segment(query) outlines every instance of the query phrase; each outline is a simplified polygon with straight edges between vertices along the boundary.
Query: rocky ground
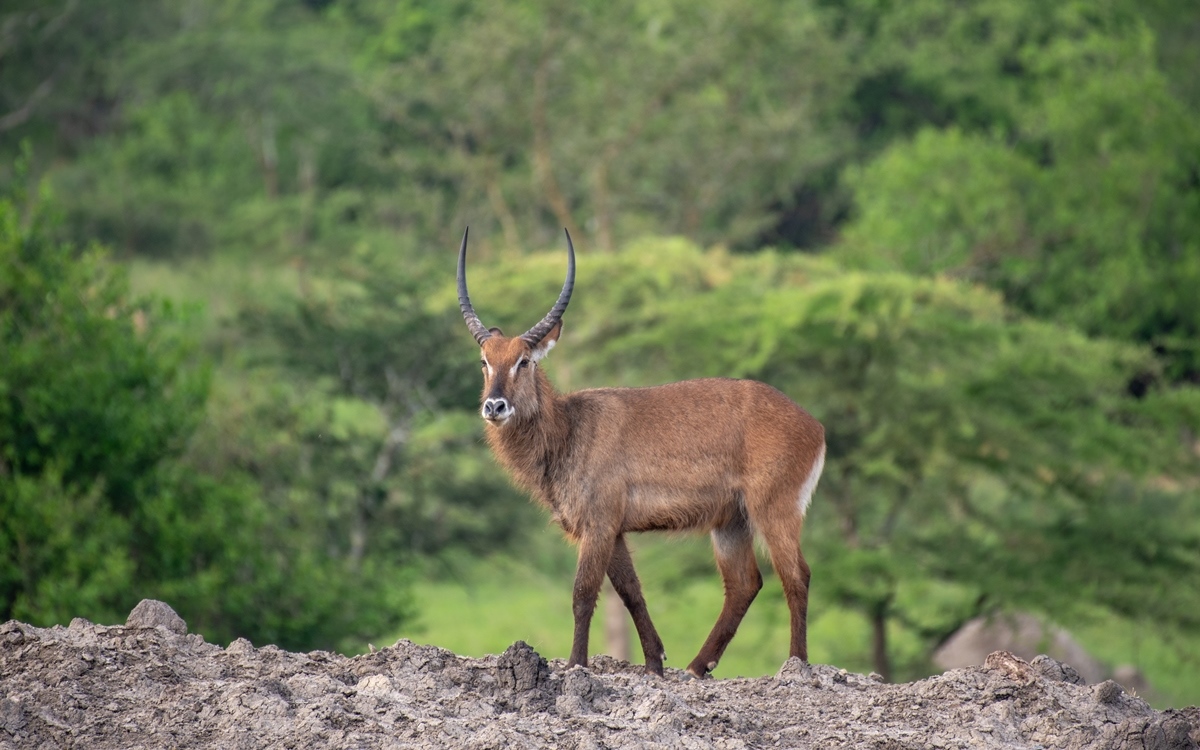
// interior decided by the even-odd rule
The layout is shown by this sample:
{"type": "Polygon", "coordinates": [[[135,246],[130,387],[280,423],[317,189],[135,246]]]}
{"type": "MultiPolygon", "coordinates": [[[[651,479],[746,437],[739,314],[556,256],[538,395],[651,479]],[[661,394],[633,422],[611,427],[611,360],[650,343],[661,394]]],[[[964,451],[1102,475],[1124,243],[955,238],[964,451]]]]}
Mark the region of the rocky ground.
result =
{"type": "Polygon", "coordinates": [[[476,659],[405,641],[353,659],[325,652],[296,654],[239,639],[224,649],[186,631],[186,625],[165,603],[142,601],[124,626],[105,627],[77,619],[67,628],[40,629],[13,620],[0,627],[0,748],[384,748],[388,747],[487,748],[767,748],[1196,748],[1200,738],[1200,708],[1157,711],[1113,682],[1085,686],[1071,667],[1044,656],[1027,663],[1003,651],[990,655],[985,666],[952,671],[914,683],[893,685],[831,667],[790,660],[774,678],[693,680],[672,669],[664,679],[645,675],[638,666],[598,656],[590,669],[567,669],[561,660],[548,662],[521,641],[500,655],[476,659]]]}

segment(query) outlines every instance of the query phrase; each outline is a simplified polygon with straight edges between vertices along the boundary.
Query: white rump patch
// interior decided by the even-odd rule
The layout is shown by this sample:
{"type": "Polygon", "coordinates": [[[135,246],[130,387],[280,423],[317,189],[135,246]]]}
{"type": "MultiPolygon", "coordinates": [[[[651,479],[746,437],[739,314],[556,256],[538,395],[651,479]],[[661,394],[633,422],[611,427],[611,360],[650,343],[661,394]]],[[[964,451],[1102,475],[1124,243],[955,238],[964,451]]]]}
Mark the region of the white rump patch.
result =
{"type": "Polygon", "coordinates": [[[798,499],[801,515],[805,516],[824,466],[826,451],[826,447],[823,443],[819,454],[809,474],[800,490],[798,499]]]}

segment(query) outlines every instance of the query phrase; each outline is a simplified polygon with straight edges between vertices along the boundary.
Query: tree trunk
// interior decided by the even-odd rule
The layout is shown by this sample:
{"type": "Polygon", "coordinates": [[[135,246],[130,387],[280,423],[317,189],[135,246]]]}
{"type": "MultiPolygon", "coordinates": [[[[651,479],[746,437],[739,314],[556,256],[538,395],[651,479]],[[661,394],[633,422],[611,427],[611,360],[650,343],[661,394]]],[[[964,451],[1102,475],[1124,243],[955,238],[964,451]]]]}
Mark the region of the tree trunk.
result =
{"type": "Polygon", "coordinates": [[[305,245],[311,241],[315,233],[314,228],[314,217],[317,187],[317,149],[313,143],[307,142],[298,145],[298,165],[297,180],[299,189],[301,193],[301,213],[297,229],[298,235],[296,244],[305,245]]]}
{"type": "Polygon", "coordinates": [[[4,132],[24,124],[32,115],[39,101],[47,96],[53,90],[53,76],[40,83],[21,107],[0,117],[0,132],[4,132]]]}
{"type": "Polygon", "coordinates": [[[881,603],[872,609],[871,615],[873,660],[875,672],[882,676],[884,682],[891,682],[892,674],[888,655],[886,630],[887,620],[886,614],[887,604],[881,603]]]}
{"type": "MultiPolygon", "coordinates": [[[[365,556],[369,529],[376,511],[374,494],[389,475],[392,469],[396,452],[405,445],[410,434],[410,429],[416,410],[410,405],[407,415],[394,418],[388,414],[393,410],[386,408],[380,409],[391,428],[378,450],[375,463],[366,483],[361,487],[351,523],[348,557],[352,569],[358,570],[365,556]]],[[[406,386],[389,367],[384,371],[389,385],[389,391],[395,392],[406,386]]]]}
{"type": "Polygon", "coordinates": [[[486,191],[490,206],[500,222],[505,242],[511,250],[517,250],[522,247],[521,240],[516,220],[504,196],[499,183],[498,167],[493,163],[488,164],[485,179],[486,191]]]}
{"type": "Polygon", "coordinates": [[[547,202],[558,220],[571,234],[574,238],[579,238],[581,234],[571,215],[569,204],[560,187],[553,173],[547,107],[547,81],[549,73],[549,52],[545,52],[534,73],[534,92],[532,117],[533,133],[533,163],[537,179],[543,189],[547,202]]]}
{"type": "Polygon", "coordinates": [[[275,199],[279,193],[278,158],[278,151],[274,118],[269,112],[260,116],[258,126],[258,142],[257,147],[260,170],[263,177],[266,196],[270,199],[275,199]]]}
{"type": "Polygon", "coordinates": [[[615,250],[614,223],[611,196],[608,184],[608,166],[611,160],[615,158],[615,148],[606,147],[596,165],[593,175],[594,201],[597,226],[596,244],[602,251],[611,253],[615,250]]]}
{"type": "Polygon", "coordinates": [[[603,591],[604,615],[604,631],[607,654],[617,659],[628,662],[632,659],[629,626],[629,620],[625,606],[609,581],[606,580],[603,591]]]}

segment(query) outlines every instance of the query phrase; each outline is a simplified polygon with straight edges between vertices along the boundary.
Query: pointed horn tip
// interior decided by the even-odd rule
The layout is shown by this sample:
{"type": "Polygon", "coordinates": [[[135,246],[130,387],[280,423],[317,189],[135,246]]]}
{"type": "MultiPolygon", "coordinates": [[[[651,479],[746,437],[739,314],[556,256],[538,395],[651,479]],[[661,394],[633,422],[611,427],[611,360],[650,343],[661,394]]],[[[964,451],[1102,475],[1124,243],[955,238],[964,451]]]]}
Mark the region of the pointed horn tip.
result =
{"type": "Polygon", "coordinates": [[[574,252],[573,242],[568,230],[564,226],[564,232],[568,246],[568,251],[569,261],[572,266],[574,265],[575,251],[574,252]]]}
{"type": "Polygon", "coordinates": [[[572,242],[568,231],[564,226],[569,249],[567,276],[557,300],[554,305],[544,318],[520,337],[534,345],[541,341],[554,326],[560,324],[572,294],[574,284],[575,264],[575,255],[572,242]]]}
{"type": "Polygon", "coordinates": [[[469,229],[469,225],[465,228],[463,238],[459,253],[457,278],[460,307],[465,323],[480,346],[492,335],[476,314],[471,303],[467,289],[465,266],[466,260],[467,241],[469,229]]]}

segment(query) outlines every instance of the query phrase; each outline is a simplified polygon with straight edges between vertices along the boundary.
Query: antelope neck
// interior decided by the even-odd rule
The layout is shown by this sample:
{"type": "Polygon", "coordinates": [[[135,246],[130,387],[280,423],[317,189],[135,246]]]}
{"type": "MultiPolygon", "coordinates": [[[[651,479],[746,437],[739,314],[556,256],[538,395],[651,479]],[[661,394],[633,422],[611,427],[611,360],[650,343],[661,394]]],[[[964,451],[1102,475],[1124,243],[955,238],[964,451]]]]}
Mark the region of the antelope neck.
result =
{"type": "Polygon", "coordinates": [[[554,499],[550,493],[551,478],[557,454],[565,444],[570,430],[559,396],[541,370],[536,373],[537,393],[537,410],[531,415],[517,415],[502,426],[488,424],[485,431],[487,439],[495,454],[522,487],[533,493],[547,506],[554,507],[554,499]]]}

